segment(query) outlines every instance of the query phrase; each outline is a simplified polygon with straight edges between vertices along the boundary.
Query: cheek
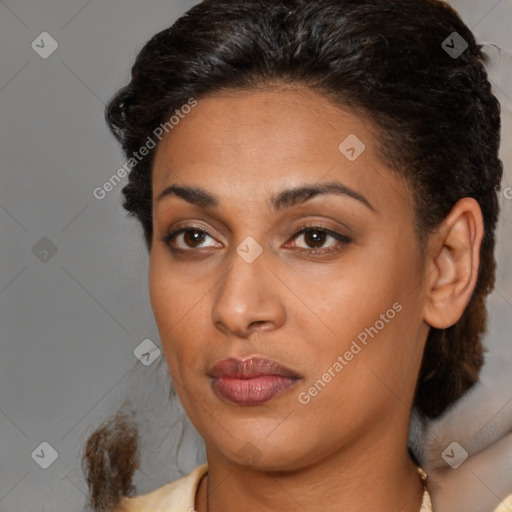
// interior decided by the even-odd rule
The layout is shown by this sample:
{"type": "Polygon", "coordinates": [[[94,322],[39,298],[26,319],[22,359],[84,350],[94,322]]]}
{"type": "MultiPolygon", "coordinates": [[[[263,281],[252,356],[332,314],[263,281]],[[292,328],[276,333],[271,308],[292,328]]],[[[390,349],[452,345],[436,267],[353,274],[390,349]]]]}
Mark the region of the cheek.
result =
{"type": "Polygon", "coordinates": [[[151,305],[159,333],[160,338],[169,369],[175,379],[179,375],[183,367],[191,367],[188,362],[196,360],[200,350],[201,331],[199,325],[207,313],[204,309],[205,305],[205,291],[202,287],[188,283],[176,273],[170,272],[158,264],[157,258],[152,258],[149,275],[149,290],[151,305]]]}
{"type": "Polygon", "coordinates": [[[416,366],[421,348],[417,342],[422,323],[421,318],[421,297],[411,291],[417,287],[420,270],[414,255],[408,249],[388,248],[372,251],[371,256],[364,255],[356,261],[332,270],[330,276],[307,282],[303,279],[300,291],[308,290],[307,303],[311,308],[300,321],[305,332],[317,332],[316,336],[312,337],[313,345],[307,349],[310,353],[310,377],[318,378],[336,362],[338,356],[342,356],[347,362],[343,363],[345,377],[358,386],[364,378],[374,383],[383,379],[395,388],[406,379],[407,371],[399,372],[396,368],[416,366]],[[386,259],[381,254],[388,254],[386,259]]]}
{"type": "Polygon", "coordinates": [[[175,293],[173,292],[175,289],[171,278],[160,270],[157,265],[151,262],[149,276],[149,291],[152,310],[160,333],[161,341],[164,343],[165,335],[177,321],[179,313],[178,310],[180,306],[175,293]]]}
{"type": "MultiPolygon", "coordinates": [[[[312,274],[304,273],[300,276],[286,275],[283,280],[293,284],[293,291],[299,302],[292,297],[288,305],[295,308],[294,318],[301,323],[305,333],[315,331],[316,345],[324,350],[348,350],[351,341],[361,333],[363,338],[365,329],[374,325],[377,320],[381,324],[380,316],[390,310],[385,319],[392,322],[396,312],[393,308],[393,304],[400,300],[401,292],[400,280],[393,266],[380,264],[377,257],[370,258],[365,255],[359,255],[343,260],[343,265],[333,265],[312,274]]],[[[367,251],[378,255],[379,251],[367,251]]]]}
{"type": "Polygon", "coordinates": [[[205,284],[186,277],[178,266],[170,266],[164,249],[154,249],[150,257],[149,278],[149,291],[151,304],[159,330],[164,334],[164,338],[190,316],[194,316],[194,310],[205,295],[205,284]]]}

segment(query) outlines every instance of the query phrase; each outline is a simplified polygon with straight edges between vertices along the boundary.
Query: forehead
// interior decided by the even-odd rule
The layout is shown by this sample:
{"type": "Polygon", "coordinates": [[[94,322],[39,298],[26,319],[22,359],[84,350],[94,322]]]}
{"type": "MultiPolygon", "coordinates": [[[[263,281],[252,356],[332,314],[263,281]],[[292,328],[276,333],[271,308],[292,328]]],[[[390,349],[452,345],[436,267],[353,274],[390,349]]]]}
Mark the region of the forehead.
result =
{"type": "Polygon", "coordinates": [[[283,89],[257,90],[210,95],[200,99],[197,106],[164,138],[158,150],[172,160],[194,161],[196,156],[202,158],[206,156],[213,162],[229,166],[231,162],[248,158],[256,158],[259,166],[270,161],[275,165],[276,159],[294,162],[304,162],[318,158],[318,153],[336,158],[340,156],[337,145],[351,133],[358,133],[360,139],[364,139],[368,150],[374,144],[365,121],[336,106],[323,96],[305,87],[283,89]]]}
{"type": "Polygon", "coordinates": [[[378,155],[373,127],[368,120],[336,105],[323,95],[304,87],[269,89],[217,94],[204,97],[198,103],[160,143],[154,160],[153,187],[156,194],[171,183],[183,183],[205,187],[221,198],[228,188],[240,198],[247,198],[256,191],[269,191],[296,184],[337,180],[354,189],[364,190],[377,203],[389,192],[409,197],[404,187],[389,169],[385,168],[378,155]]]}

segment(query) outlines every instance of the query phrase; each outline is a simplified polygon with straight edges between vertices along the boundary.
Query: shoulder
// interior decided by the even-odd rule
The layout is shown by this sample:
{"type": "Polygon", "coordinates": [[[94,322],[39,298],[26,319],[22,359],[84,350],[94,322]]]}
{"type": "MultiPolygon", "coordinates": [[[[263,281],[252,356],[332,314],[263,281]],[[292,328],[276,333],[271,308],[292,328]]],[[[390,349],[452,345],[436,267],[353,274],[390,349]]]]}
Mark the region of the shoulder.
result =
{"type": "Polygon", "coordinates": [[[195,504],[195,496],[200,481],[207,472],[207,464],[204,464],[194,469],[192,472],[185,476],[167,484],[149,493],[130,498],[125,496],[115,508],[115,512],[186,512],[193,509],[195,504]]]}

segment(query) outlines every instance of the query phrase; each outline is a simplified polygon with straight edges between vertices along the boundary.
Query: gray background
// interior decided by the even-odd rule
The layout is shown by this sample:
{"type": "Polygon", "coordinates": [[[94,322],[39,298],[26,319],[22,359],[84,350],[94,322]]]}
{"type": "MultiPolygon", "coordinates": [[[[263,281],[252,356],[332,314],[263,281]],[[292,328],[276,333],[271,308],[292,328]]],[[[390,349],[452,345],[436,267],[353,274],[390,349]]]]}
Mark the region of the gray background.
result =
{"type": "MultiPolygon", "coordinates": [[[[103,121],[104,104],[118,88],[128,81],[130,68],[139,49],[155,33],[167,27],[197,1],[187,0],[0,0],[0,138],[1,144],[0,231],[0,350],[0,512],[69,511],[83,503],[87,488],[81,474],[79,456],[86,437],[119,403],[122,397],[139,388],[135,383],[151,379],[157,366],[164,376],[163,355],[153,366],[143,366],[132,352],[146,337],[159,346],[157,330],[151,313],[147,285],[147,256],[138,224],[126,218],[120,203],[121,183],[101,201],[92,194],[125,163],[120,150],[103,121]],[[58,43],[57,51],[43,60],[30,45],[42,32],[48,32],[58,43]],[[45,441],[58,452],[58,459],[47,469],[42,469],[30,455],[45,441]],[[49,247],[46,236],[58,251],[45,257],[32,247],[49,247]]],[[[503,108],[502,155],[506,170],[504,186],[512,186],[511,164],[512,104],[512,0],[458,0],[451,2],[480,40],[498,45],[502,52],[491,46],[490,77],[503,108]]],[[[512,200],[501,196],[502,211],[496,252],[499,266],[496,290],[489,299],[492,320],[486,341],[491,353],[512,359],[510,336],[512,329],[512,200]]],[[[178,467],[152,465],[139,477],[140,491],[147,491],[194,468],[198,460],[186,450],[178,467]]]]}

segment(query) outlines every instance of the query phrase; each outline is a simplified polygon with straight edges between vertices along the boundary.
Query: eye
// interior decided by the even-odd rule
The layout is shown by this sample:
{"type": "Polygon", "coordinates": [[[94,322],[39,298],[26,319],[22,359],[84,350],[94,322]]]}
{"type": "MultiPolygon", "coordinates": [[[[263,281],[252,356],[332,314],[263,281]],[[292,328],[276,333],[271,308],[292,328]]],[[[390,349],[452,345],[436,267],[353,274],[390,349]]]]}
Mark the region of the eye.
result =
{"type": "Polygon", "coordinates": [[[205,230],[192,226],[186,226],[168,233],[162,240],[165,243],[172,249],[186,251],[200,248],[199,249],[213,246],[203,245],[206,238],[212,238],[205,230]],[[185,245],[180,245],[176,241],[181,241],[185,245]]]}
{"type": "Polygon", "coordinates": [[[297,228],[300,230],[294,235],[293,240],[302,238],[306,245],[303,249],[307,250],[310,254],[323,253],[329,253],[338,251],[351,242],[350,238],[342,234],[320,226],[314,225],[307,225],[297,228]],[[325,248],[324,245],[329,238],[335,242],[325,248]]]}
{"type": "MultiPolygon", "coordinates": [[[[293,246],[302,249],[310,254],[324,254],[338,251],[351,242],[350,238],[342,234],[320,226],[314,225],[299,226],[299,229],[292,239],[293,241],[301,236],[306,245],[305,247],[293,246]],[[330,238],[335,242],[325,248],[325,244],[330,238]]],[[[222,244],[210,245],[205,245],[205,241],[209,238],[214,239],[203,229],[192,226],[185,226],[168,233],[162,240],[171,250],[184,252],[211,247],[218,247],[222,244]]]]}

